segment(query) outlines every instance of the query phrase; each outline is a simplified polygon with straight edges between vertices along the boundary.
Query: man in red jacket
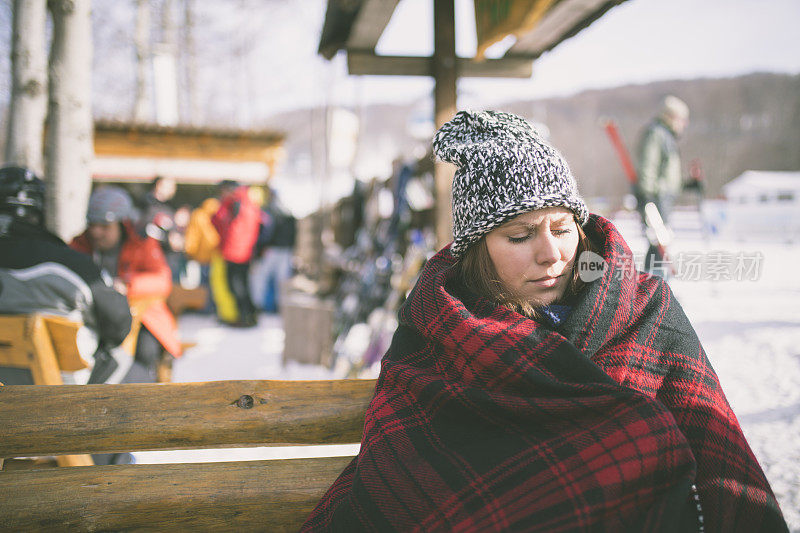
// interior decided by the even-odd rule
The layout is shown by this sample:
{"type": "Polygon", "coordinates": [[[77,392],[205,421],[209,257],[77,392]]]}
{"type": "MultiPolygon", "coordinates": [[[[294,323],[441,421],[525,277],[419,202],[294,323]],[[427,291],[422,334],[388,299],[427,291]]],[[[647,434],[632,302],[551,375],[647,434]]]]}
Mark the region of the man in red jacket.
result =
{"type": "Polygon", "coordinates": [[[134,211],[131,199],[126,190],[116,187],[105,187],[95,191],[90,198],[87,214],[88,229],[69,244],[72,248],[90,255],[103,272],[113,279],[115,288],[127,296],[130,303],[143,309],[140,316],[142,326],[137,338],[134,363],[123,382],[154,382],[156,378],[156,367],[164,351],[175,357],[180,356],[182,350],[175,319],[165,302],[172,289],[171,272],[160,246],[154,239],[140,236],[133,228],[134,211]]]}
{"type": "Polygon", "coordinates": [[[251,327],[257,325],[256,310],[250,295],[249,270],[254,246],[258,236],[260,223],[260,210],[248,195],[248,188],[230,180],[225,180],[219,184],[220,196],[220,208],[211,220],[220,235],[220,251],[226,263],[228,284],[236,302],[239,318],[233,325],[240,327],[251,327]]]}

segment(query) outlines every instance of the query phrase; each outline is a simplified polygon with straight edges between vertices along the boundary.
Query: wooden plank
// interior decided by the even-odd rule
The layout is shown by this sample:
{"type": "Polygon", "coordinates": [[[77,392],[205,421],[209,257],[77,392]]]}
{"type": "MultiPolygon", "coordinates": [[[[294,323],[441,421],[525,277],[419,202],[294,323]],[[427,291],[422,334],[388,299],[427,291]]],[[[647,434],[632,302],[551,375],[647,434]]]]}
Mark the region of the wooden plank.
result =
{"type": "Polygon", "coordinates": [[[58,363],[49,334],[45,325],[42,317],[38,315],[30,315],[26,327],[33,349],[33,360],[30,366],[33,377],[34,383],[38,385],[60,385],[63,383],[58,363]]]}
{"type": "MultiPolygon", "coordinates": [[[[35,362],[34,347],[32,334],[36,326],[36,321],[30,322],[32,315],[0,316],[0,366],[10,366],[28,368],[35,362]]],[[[39,341],[44,343],[45,349],[49,346],[55,351],[58,369],[65,371],[74,371],[89,367],[88,363],[81,357],[77,347],[77,332],[82,325],[66,318],[58,316],[42,315],[43,322],[49,342],[39,341]]]]}
{"type": "Polygon", "coordinates": [[[160,157],[178,159],[190,159],[234,161],[255,161],[268,162],[280,157],[284,137],[280,134],[272,134],[255,136],[244,133],[240,135],[219,135],[200,131],[192,132],[153,128],[149,129],[132,126],[128,128],[105,128],[98,124],[95,131],[94,144],[95,156],[160,157]]]}
{"type": "Polygon", "coordinates": [[[481,58],[488,47],[510,35],[518,36],[531,30],[553,4],[554,0],[475,0],[474,5],[475,11],[477,42],[476,56],[481,58]]]}
{"type": "Polygon", "coordinates": [[[28,316],[24,315],[15,315],[11,316],[0,316],[0,366],[20,368],[29,368],[33,358],[31,342],[26,337],[26,328],[28,316]]]}
{"type": "MultiPolygon", "coordinates": [[[[416,56],[380,56],[373,53],[349,51],[347,57],[349,75],[386,75],[409,76],[433,76],[432,58],[416,56]]],[[[528,57],[508,57],[478,61],[468,58],[455,58],[459,77],[480,77],[529,78],[532,73],[532,60],[528,57]]]]}
{"type": "Polygon", "coordinates": [[[537,57],[552,49],[565,40],[575,35],[601,17],[610,9],[625,2],[627,0],[561,0],[552,7],[532,30],[520,36],[516,43],[509,49],[508,54],[524,54],[537,57]]]}
{"type": "Polygon", "coordinates": [[[400,0],[365,0],[362,4],[354,23],[347,41],[347,49],[370,50],[374,50],[383,32],[388,24],[397,5],[400,0]]]}
{"type": "Polygon", "coordinates": [[[81,324],[68,319],[64,317],[52,316],[45,316],[43,319],[51,340],[58,362],[59,368],[63,371],[73,372],[89,367],[88,363],[82,358],[77,345],[77,334],[81,326],[81,324]]]}
{"type": "Polygon", "coordinates": [[[34,386],[0,386],[0,457],[8,457],[173,449],[258,446],[281,444],[335,444],[360,442],[366,408],[374,393],[375,380],[332,380],[328,381],[231,381],[196,383],[93,385],[52,387],[34,386]]]}
{"type": "Polygon", "coordinates": [[[62,531],[69,530],[92,531],[154,530],[161,531],[297,531],[327,489],[352,458],[351,457],[193,464],[131,465],[0,472],[0,529],[12,531],[62,531]]]}
{"type": "Polygon", "coordinates": [[[17,344],[7,344],[0,340],[0,367],[30,368],[33,355],[31,351],[25,349],[17,344]]]}

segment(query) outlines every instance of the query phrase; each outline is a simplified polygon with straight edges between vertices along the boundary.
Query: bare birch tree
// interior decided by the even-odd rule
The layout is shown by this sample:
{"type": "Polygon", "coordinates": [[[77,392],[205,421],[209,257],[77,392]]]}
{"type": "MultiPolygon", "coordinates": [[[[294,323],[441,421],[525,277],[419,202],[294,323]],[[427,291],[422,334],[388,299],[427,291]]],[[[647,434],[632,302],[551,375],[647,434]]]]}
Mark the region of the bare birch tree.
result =
{"type": "Polygon", "coordinates": [[[151,117],[152,106],[148,91],[149,85],[148,80],[151,64],[151,29],[149,0],[137,0],[136,21],[134,40],[136,52],[136,87],[133,117],[134,123],[148,122],[151,117]]]}
{"type": "Polygon", "coordinates": [[[48,184],[48,195],[49,207],[47,215],[48,227],[64,239],[71,238],[85,227],[85,214],[91,187],[90,167],[93,156],[93,126],[91,104],[92,29],[90,15],[90,0],[48,0],[48,8],[54,22],[49,64],[49,99],[45,145],[45,167],[48,184]]]}
{"type": "Polygon", "coordinates": [[[198,78],[196,57],[194,4],[194,0],[184,0],[184,9],[183,40],[181,48],[181,56],[183,64],[184,79],[183,82],[183,91],[186,98],[182,98],[186,103],[183,109],[183,122],[187,123],[194,126],[198,124],[200,116],[200,108],[198,96],[198,92],[196,88],[198,78]]]}
{"type": "Polygon", "coordinates": [[[13,29],[11,47],[11,74],[12,82],[7,129],[6,144],[4,157],[6,162],[28,167],[41,176],[43,169],[42,149],[44,120],[47,102],[46,95],[47,82],[45,25],[46,21],[46,0],[13,0],[13,29]]]}

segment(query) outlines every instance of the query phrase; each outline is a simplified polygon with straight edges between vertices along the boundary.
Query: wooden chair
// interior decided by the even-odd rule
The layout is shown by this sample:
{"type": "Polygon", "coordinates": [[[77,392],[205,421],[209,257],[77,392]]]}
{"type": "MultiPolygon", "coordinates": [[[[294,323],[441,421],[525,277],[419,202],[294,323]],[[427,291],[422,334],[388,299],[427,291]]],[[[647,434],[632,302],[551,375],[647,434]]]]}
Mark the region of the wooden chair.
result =
{"type": "Polygon", "coordinates": [[[166,301],[167,305],[177,319],[186,309],[201,310],[206,307],[208,299],[208,290],[204,287],[200,287],[189,289],[183,287],[177,284],[174,284],[170,294],[166,301]]]}
{"type": "MultiPolygon", "coordinates": [[[[0,386],[0,457],[71,453],[100,453],[139,450],[236,447],[295,444],[339,444],[360,442],[366,408],[374,393],[375,380],[344,380],[336,381],[229,381],[204,383],[61,386],[0,386]]],[[[64,469],[0,471],[0,523],[10,530],[107,530],[296,531],[348,462],[350,457],[313,458],[211,463],[99,466],[64,469]]]]}
{"type": "MultiPolygon", "coordinates": [[[[75,371],[88,368],[88,364],[80,355],[75,338],[81,325],[62,317],[33,314],[31,315],[12,315],[0,316],[0,367],[27,371],[34,385],[63,385],[61,371],[75,371]]],[[[90,455],[61,455],[56,458],[58,466],[85,466],[93,464],[90,455]]]]}

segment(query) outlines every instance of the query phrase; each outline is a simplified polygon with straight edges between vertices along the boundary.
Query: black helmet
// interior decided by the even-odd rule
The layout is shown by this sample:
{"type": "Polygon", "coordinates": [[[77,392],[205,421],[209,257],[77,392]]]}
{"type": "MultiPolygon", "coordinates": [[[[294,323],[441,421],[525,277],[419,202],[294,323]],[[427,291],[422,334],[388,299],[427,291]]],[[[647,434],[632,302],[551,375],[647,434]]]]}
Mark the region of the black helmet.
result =
{"type": "Polygon", "coordinates": [[[0,169],[0,211],[10,214],[15,217],[39,223],[43,221],[45,195],[45,184],[28,168],[14,166],[7,166],[0,169]]]}

